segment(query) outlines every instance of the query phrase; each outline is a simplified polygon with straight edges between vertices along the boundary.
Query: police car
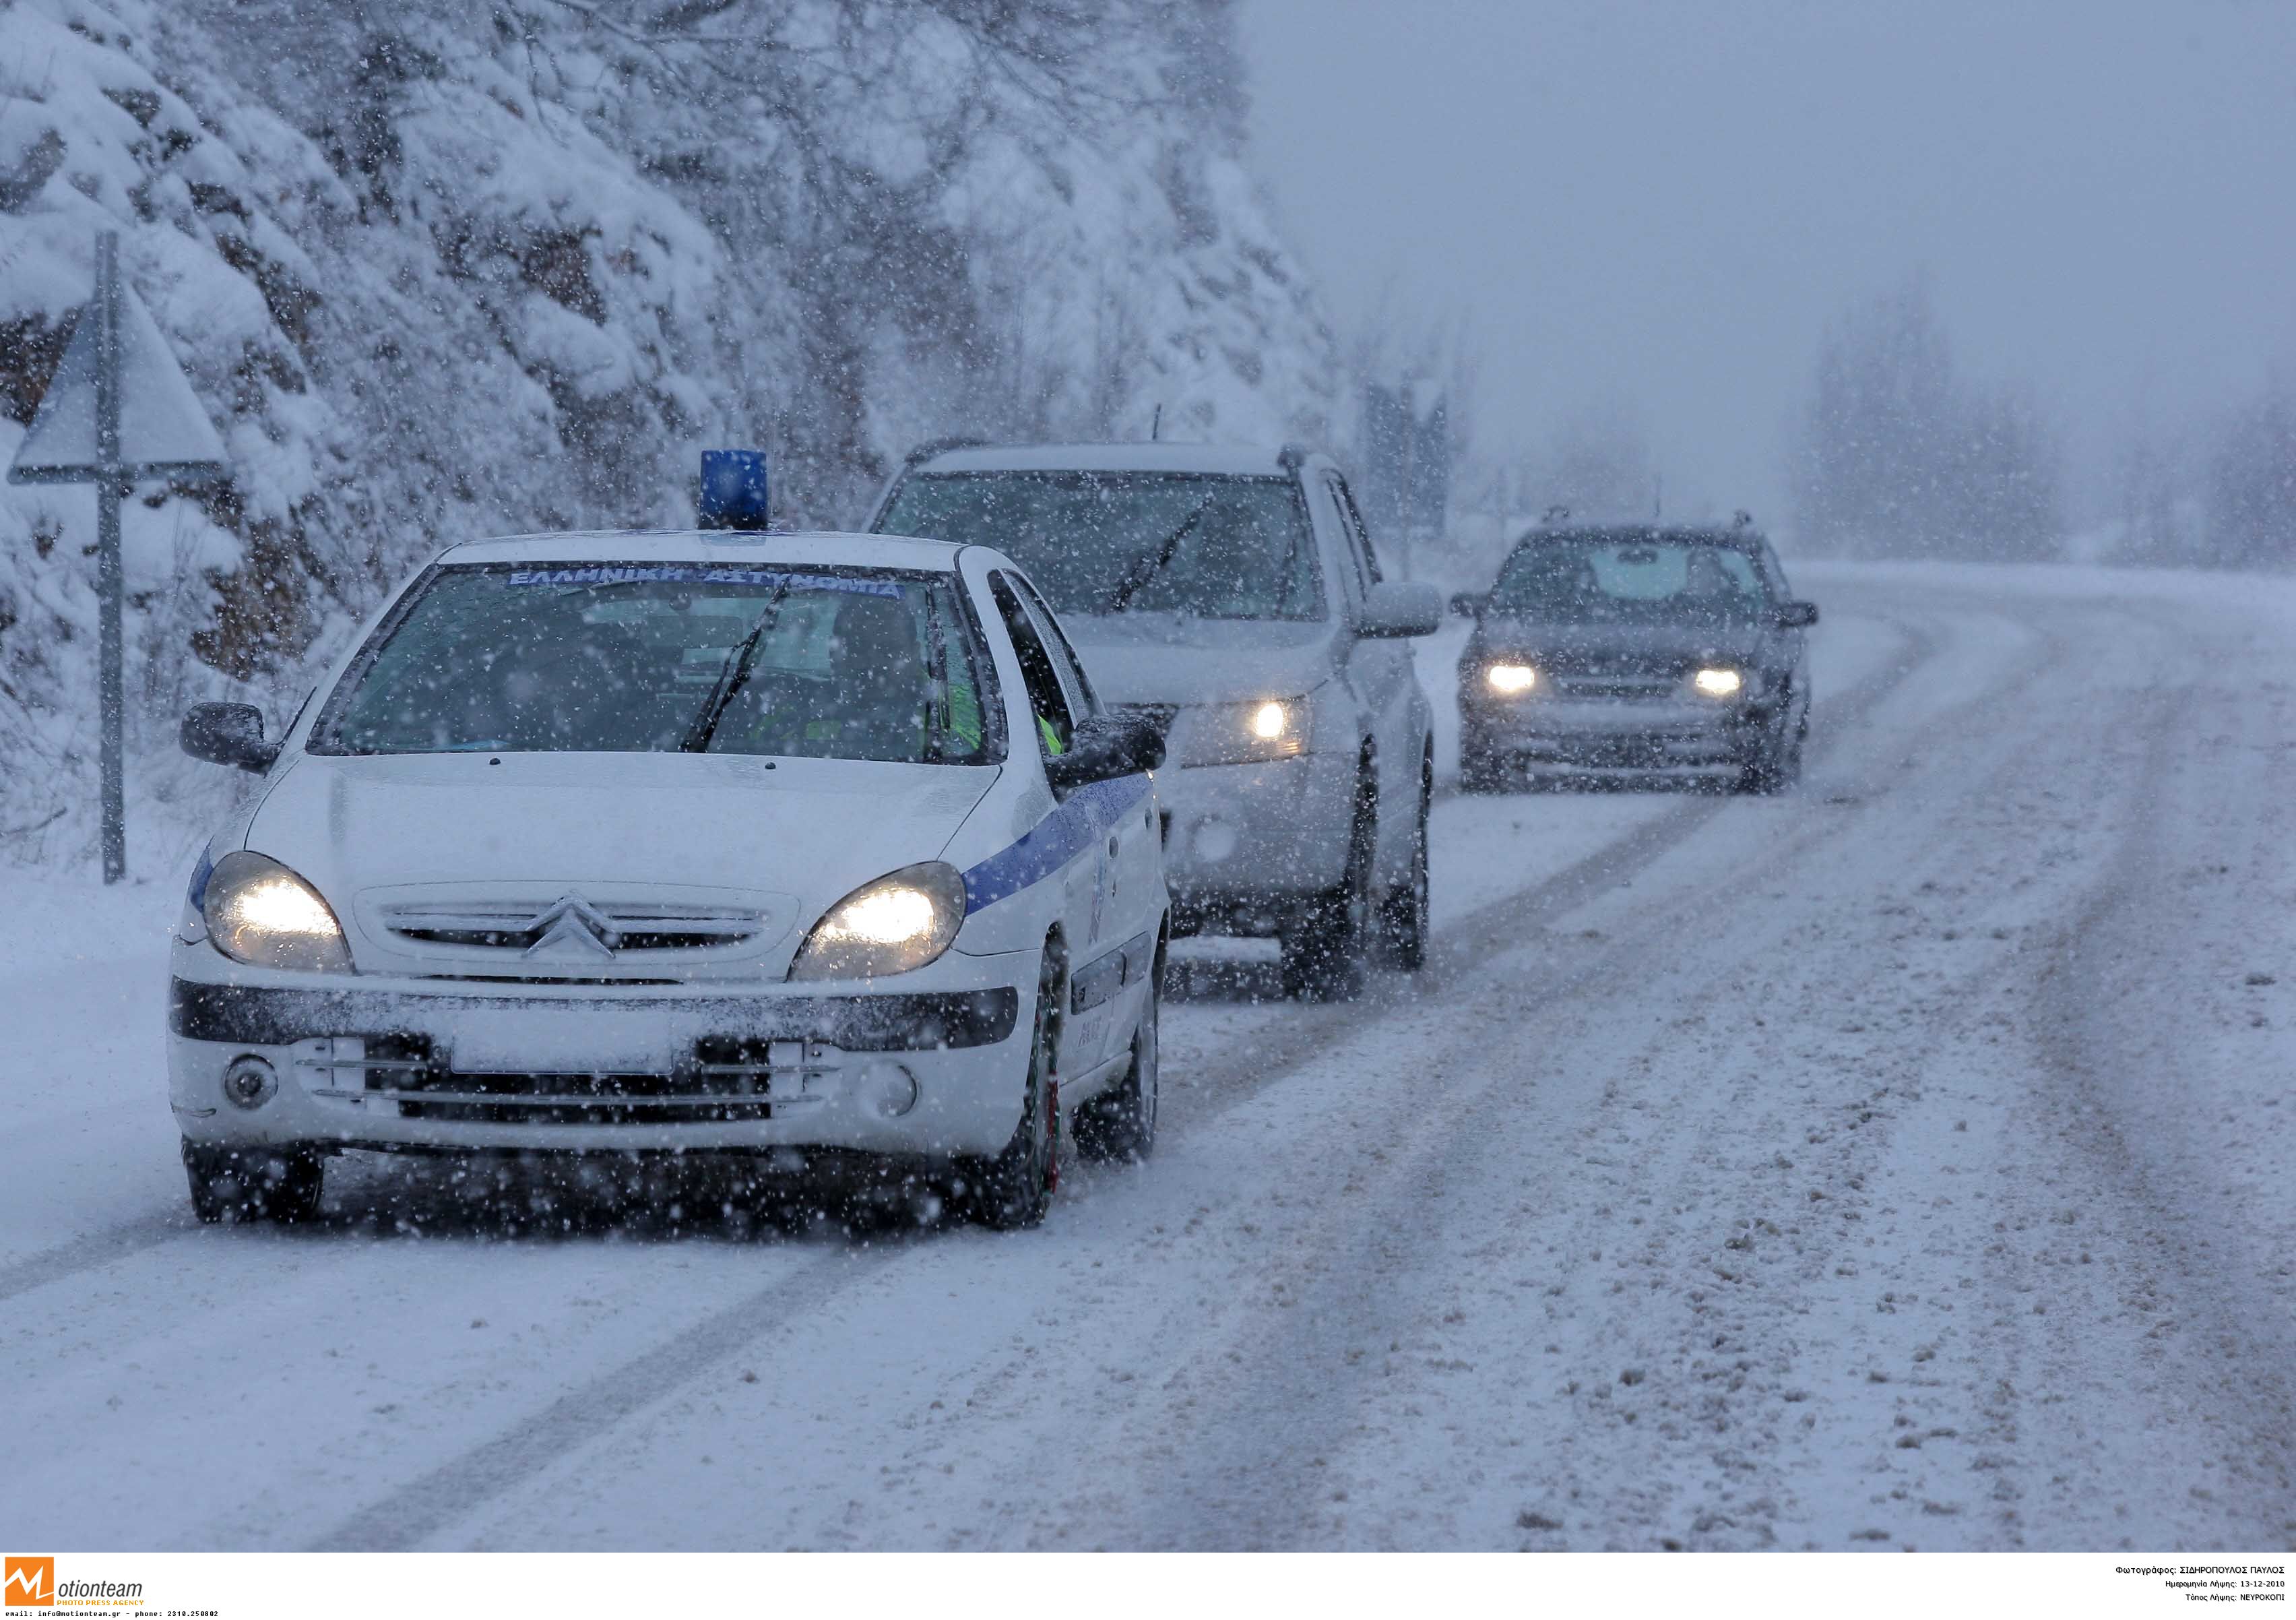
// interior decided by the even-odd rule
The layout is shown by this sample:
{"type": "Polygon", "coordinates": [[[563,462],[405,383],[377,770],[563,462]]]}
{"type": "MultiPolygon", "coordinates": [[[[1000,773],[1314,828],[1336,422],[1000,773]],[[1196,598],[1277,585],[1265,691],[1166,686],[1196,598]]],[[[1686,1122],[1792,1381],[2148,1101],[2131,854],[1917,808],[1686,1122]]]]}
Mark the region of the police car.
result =
{"type": "Polygon", "coordinates": [[[1029,1226],[1045,1214],[1064,1128],[1087,1156],[1140,1158],[1156,1134],[1159,988],[1168,909],[1153,778],[1163,748],[1152,727],[1103,710],[1053,614],[1013,562],[984,547],[843,534],[552,534],[450,547],[400,590],[275,743],[252,707],[201,703],[184,718],[185,751],[265,777],[199,859],[172,946],[168,1084],[199,1216],[306,1217],[318,1204],[325,1159],[348,1149],[463,1154],[743,1155],[759,1173],[931,1187],[991,1226],[1029,1226]]]}

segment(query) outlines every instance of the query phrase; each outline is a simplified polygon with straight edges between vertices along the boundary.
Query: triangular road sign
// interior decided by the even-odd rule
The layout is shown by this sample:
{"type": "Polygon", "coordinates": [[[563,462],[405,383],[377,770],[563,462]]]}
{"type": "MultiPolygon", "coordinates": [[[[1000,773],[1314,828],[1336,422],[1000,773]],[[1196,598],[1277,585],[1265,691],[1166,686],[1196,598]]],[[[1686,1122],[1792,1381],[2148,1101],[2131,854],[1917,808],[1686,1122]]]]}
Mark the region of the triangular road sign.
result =
{"type": "MultiPolygon", "coordinates": [[[[223,472],[224,446],[150,313],[122,277],[118,289],[119,332],[119,465],[127,476],[216,475],[223,472]]],[[[83,481],[102,465],[97,429],[99,323],[93,304],[84,307],[75,332],[9,472],[11,482],[83,481]]]]}

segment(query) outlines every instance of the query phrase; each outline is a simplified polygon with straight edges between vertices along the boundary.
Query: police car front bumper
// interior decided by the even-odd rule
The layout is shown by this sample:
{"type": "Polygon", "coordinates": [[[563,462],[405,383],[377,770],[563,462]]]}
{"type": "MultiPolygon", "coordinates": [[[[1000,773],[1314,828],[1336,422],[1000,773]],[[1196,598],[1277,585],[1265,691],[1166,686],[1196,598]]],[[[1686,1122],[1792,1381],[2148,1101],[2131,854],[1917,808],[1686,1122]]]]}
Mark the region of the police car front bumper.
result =
{"type": "Polygon", "coordinates": [[[737,1152],[817,1147],[936,1159],[996,1154],[1012,1139],[1021,1115],[1038,965],[1035,952],[952,957],[902,979],[902,991],[831,984],[683,987],[520,984],[514,987],[253,970],[230,964],[205,946],[178,946],[170,997],[168,1056],[171,1103],[185,1139],[213,1146],[453,1152],[737,1152]]]}

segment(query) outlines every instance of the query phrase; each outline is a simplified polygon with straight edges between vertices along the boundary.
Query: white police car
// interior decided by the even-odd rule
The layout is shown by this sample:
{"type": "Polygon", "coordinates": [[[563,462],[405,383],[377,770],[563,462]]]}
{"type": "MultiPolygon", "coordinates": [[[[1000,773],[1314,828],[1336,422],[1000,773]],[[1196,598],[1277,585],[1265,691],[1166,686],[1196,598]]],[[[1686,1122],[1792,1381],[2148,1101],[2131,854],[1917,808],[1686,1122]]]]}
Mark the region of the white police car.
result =
{"type": "Polygon", "coordinates": [[[316,1207],[325,1157],[348,1148],[449,1153],[742,1155],[760,1172],[945,1188],[991,1225],[1029,1225],[1046,1212],[1063,1119],[1086,1155],[1144,1155],[1156,1131],[1159,985],[1168,907],[1152,779],[1162,747],[1152,728],[1103,711],[1050,611],[1012,561],[984,547],[835,534],[596,533],[492,540],[449,548],[399,592],[275,745],[251,707],[202,703],[184,720],[186,752],[266,777],[199,861],[172,950],[169,1084],[197,1213],[302,1217],[316,1207]]]}

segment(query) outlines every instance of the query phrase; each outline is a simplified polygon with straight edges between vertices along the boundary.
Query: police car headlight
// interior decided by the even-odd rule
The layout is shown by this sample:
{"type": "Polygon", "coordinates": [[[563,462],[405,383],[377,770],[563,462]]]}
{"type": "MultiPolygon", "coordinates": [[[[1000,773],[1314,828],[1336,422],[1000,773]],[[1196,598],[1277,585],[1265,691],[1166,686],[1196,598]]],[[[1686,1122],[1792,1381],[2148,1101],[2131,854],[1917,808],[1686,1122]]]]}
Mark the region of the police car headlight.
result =
{"type": "Polygon", "coordinates": [[[1181,733],[1180,764],[1192,766],[1258,762],[1295,756],[1306,751],[1309,723],[1309,700],[1302,696],[1257,700],[1242,703],[1210,705],[1191,710],[1177,730],[1181,733]]]}
{"type": "Polygon", "coordinates": [[[310,884],[278,861],[242,850],[226,855],[208,876],[201,913],[209,939],[226,956],[252,966],[293,969],[345,971],[351,966],[343,932],[332,909],[310,884]]]}
{"type": "Polygon", "coordinates": [[[792,981],[883,976],[914,970],[939,958],[954,942],[966,911],[964,879],[954,868],[938,861],[906,868],[860,887],[831,908],[814,926],[797,955],[788,976],[792,981]]]}

